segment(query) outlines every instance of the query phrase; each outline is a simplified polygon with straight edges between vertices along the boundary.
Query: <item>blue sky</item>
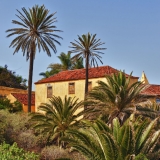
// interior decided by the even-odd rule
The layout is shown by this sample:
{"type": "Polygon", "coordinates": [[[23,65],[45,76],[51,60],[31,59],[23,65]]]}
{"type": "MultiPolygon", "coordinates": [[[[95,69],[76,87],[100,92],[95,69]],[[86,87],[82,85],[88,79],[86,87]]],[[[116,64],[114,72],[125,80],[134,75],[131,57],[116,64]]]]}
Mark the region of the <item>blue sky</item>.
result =
{"type": "Polygon", "coordinates": [[[42,5],[43,3],[51,13],[57,12],[56,15],[58,22],[54,24],[58,27],[56,28],[64,31],[61,33],[57,33],[64,39],[60,41],[62,46],[57,46],[57,54],[52,53],[52,57],[48,57],[45,52],[37,52],[34,64],[34,69],[33,82],[38,81],[41,77],[39,73],[46,70],[48,65],[51,63],[55,63],[59,62],[57,56],[62,52],[68,53],[69,49],[70,43],[77,39],[77,35],[85,34],[89,32],[93,34],[97,33],[97,38],[102,39],[100,40],[106,44],[102,46],[108,48],[104,52],[103,58],[102,58],[104,65],[109,65],[119,70],[124,70],[129,74],[132,70],[134,76],[142,77],[141,76],[143,70],[146,74],[148,79],[151,84],[160,84],[160,27],[160,0],[121,0],[55,0],[37,0],[31,1],[23,0],[0,0],[0,17],[1,21],[0,28],[0,44],[1,48],[0,55],[0,66],[8,65],[8,68],[28,79],[28,72],[29,62],[26,62],[26,57],[24,57],[20,51],[14,55],[13,54],[14,49],[9,47],[12,37],[6,38],[5,30],[12,28],[17,27],[10,22],[18,18],[14,15],[17,14],[16,9],[21,10],[22,7],[30,8],[36,4],[42,5]]]}

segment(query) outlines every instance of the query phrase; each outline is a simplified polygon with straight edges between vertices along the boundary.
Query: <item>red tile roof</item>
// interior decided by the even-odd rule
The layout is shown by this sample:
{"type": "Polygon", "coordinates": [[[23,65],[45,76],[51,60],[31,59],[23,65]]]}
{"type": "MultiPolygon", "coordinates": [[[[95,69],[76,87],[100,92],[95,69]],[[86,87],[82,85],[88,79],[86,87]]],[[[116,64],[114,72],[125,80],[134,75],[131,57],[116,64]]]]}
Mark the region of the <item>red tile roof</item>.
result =
{"type": "MultiPolygon", "coordinates": [[[[11,93],[18,101],[25,105],[29,104],[28,103],[28,94],[20,93],[11,93]]],[[[32,93],[31,100],[31,105],[35,105],[35,94],[32,93]]]]}
{"type": "MultiPolygon", "coordinates": [[[[69,70],[60,72],[57,74],[45,79],[43,79],[37,82],[34,83],[36,84],[47,83],[52,82],[67,81],[76,80],[80,80],[85,79],[85,69],[78,69],[74,70],[69,70]]],[[[120,71],[109,66],[102,66],[100,67],[90,68],[89,71],[89,79],[94,78],[105,77],[103,76],[108,75],[119,72],[120,71]]],[[[132,78],[134,78],[138,79],[140,77],[136,77],[132,76],[132,78]]],[[[127,77],[130,75],[126,74],[127,77]]]]}
{"type": "Polygon", "coordinates": [[[155,96],[160,96],[160,85],[150,84],[146,86],[148,86],[143,92],[142,90],[142,94],[146,95],[155,96]]]}

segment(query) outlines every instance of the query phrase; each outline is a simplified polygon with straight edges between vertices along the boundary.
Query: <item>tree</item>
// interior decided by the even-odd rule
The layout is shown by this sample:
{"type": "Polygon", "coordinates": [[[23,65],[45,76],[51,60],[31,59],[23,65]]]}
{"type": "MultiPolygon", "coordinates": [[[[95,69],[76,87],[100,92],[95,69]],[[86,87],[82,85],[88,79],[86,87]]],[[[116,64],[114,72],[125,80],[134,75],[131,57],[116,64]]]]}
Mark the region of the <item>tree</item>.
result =
{"type": "Polygon", "coordinates": [[[153,128],[157,121],[157,119],[151,122],[147,119],[143,119],[139,116],[136,120],[133,115],[131,115],[129,119],[121,126],[118,119],[116,117],[113,121],[113,125],[111,126],[106,125],[103,121],[98,120],[93,123],[92,123],[88,121],[84,121],[84,125],[87,127],[81,128],[79,130],[71,129],[67,130],[67,135],[62,139],[69,143],[69,146],[73,148],[73,150],[76,150],[82,153],[88,160],[92,159],[93,160],[129,160],[134,159],[140,155],[147,155],[147,154],[156,152],[155,148],[156,148],[160,134],[160,130],[155,131],[153,128]]]}
{"type": "Polygon", "coordinates": [[[96,35],[95,33],[92,37],[92,34],[88,33],[89,34],[84,34],[80,37],[79,35],[78,38],[79,41],[75,40],[76,43],[70,42],[73,45],[70,48],[74,49],[69,52],[73,53],[77,53],[76,55],[71,58],[74,59],[80,59],[81,57],[85,59],[86,78],[85,83],[85,98],[88,91],[88,73],[89,65],[93,66],[98,65],[96,58],[102,63],[101,58],[102,57],[98,54],[104,54],[100,51],[103,50],[107,49],[105,48],[98,48],[105,43],[100,42],[100,39],[96,39],[96,35]]]}
{"type": "Polygon", "coordinates": [[[31,96],[32,86],[33,68],[34,58],[35,60],[36,49],[40,50],[38,51],[40,52],[42,48],[42,50],[47,53],[48,56],[52,56],[51,55],[50,47],[55,53],[57,52],[55,44],[56,43],[60,45],[60,42],[55,39],[58,38],[62,38],[54,33],[56,32],[60,32],[60,30],[56,30],[56,26],[52,25],[56,22],[56,18],[54,18],[55,13],[49,14],[49,10],[45,8],[45,6],[44,5],[40,6],[36,5],[34,6],[28,10],[27,9],[23,7],[21,13],[18,9],[17,11],[20,15],[16,15],[20,20],[21,21],[13,20],[12,19],[12,23],[17,25],[21,27],[17,28],[9,29],[5,32],[9,32],[11,33],[6,36],[8,37],[18,35],[13,40],[9,46],[15,48],[14,53],[12,54],[14,54],[20,50],[22,50],[23,54],[23,56],[26,55],[26,60],[30,60],[29,68],[28,89],[28,112],[31,112],[31,96]]]}
{"type": "Polygon", "coordinates": [[[61,71],[62,65],[63,64],[56,63],[52,63],[46,68],[48,69],[55,70],[57,73],[61,71]]]}
{"type": "Polygon", "coordinates": [[[129,117],[131,113],[136,112],[137,107],[136,109],[137,104],[146,100],[146,96],[141,95],[142,90],[144,90],[146,86],[145,86],[140,82],[138,81],[132,84],[130,83],[130,79],[132,75],[132,72],[128,78],[127,79],[125,73],[120,71],[118,74],[108,75],[106,77],[106,82],[100,81],[97,82],[98,86],[95,87],[89,92],[86,103],[87,104],[91,106],[96,106],[101,108],[97,109],[100,110],[104,114],[110,114],[108,123],[111,123],[114,118],[118,117],[122,124],[128,117],[129,117]]]}
{"type": "Polygon", "coordinates": [[[41,76],[43,76],[44,79],[50,77],[52,75],[51,71],[45,71],[47,72],[42,72],[38,74],[41,76]]]}
{"type": "Polygon", "coordinates": [[[49,101],[51,103],[42,103],[39,107],[39,111],[41,111],[42,112],[32,113],[32,115],[31,122],[35,122],[34,124],[34,128],[36,129],[40,129],[42,130],[42,134],[47,135],[48,135],[48,139],[51,141],[57,141],[57,144],[60,145],[60,137],[64,136],[65,132],[70,128],[74,126],[76,126],[80,119],[82,119],[84,114],[84,110],[81,108],[83,104],[82,105],[82,101],[78,102],[78,99],[73,98],[65,96],[64,100],[60,99],[62,98],[60,97],[53,96],[49,101]]]}
{"type": "Polygon", "coordinates": [[[58,58],[60,59],[62,66],[62,70],[68,70],[79,69],[84,68],[83,63],[83,58],[78,58],[80,59],[76,58],[72,58],[71,55],[71,54],[69,51],[66,55],[63,51],[58,58]]]}
{"type": "Polygon", "coordinates": [[[78,59],[72,61],[72,69],[74,70],[75,69],[79,69],[84,68],[83,62],[83,58],[82,57],[78,59]]]}
{"type": "Polygon", "coordinates": [[[62,71],[69,70],[79,69],[84,68],[83,64],[83,60],[82,58],[78,59],[72,60],[69,51],[66,55],[63,51],[58,58],[60,59],[61,63],[62,64],[58,63],[53,63],[49,65],[47,69],[51,69],[48,71],[48,70],[45,72],[41,72],[39,75],[43,76],[44,78],[48,78],[48,77],[58,73],[62,71]]]}
{"type": "Polygon", "coordinates": [[[61,62],[62,66],[62,70],[70,70],[72,65],[71,58],[71,54],[69,51],[66,55],[63,51],[60,55],[59,57],[58,55],[58,57],[61,62]]]}
{"type": "Polygon", "coordinates": [[[13,71],[11,70],[9,70],[7,65],[6,65],[3,67],[0,66],[0,86],[4,86],[9,87],[23,89],[27,89],[26,82],[28,80],[21,78],[23,77],[19,75],[15,75],[17,74],[13,71]]]}

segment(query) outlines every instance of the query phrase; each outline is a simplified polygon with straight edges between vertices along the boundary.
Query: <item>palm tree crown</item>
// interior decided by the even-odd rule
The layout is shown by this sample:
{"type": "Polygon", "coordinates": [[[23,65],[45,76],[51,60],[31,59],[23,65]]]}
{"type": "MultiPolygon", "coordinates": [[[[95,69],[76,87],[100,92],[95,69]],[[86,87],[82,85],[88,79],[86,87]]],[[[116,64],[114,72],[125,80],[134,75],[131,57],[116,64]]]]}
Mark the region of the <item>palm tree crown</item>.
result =
{"type": "Polygon", "coordinates": [[[20,26],[22,27],[18,28],[9,29],[5,32],[12,32],[6,37],[9,37],[15,35],[19,35],[15,38],[14,38],[10,45],[10,47],[14,47],[15,48],[14,53],[18,52],[21,48],[24,56],[26,53],[27,61],[29,58],[31,53],[36,50],[36,46],[38,49],[40,53],[41,49],[41,47],[45,53],[46,51],[48,56],[51,56],[50,48],[55,52],[57,51],[54,43],[55,41],[58,45],[59,44],[61,43],[56,40],[56,38],[61,38],[61,37],[53,33],[56,32],[60,32],[60,30],[54,29],[57,27],[52,24],[56,22],[56,18],[52,17],[56,14],[55,13],[51,14],[49,14],[49,10],[44,7],[46,6],[40,6],[36,5],[27,11],[24,7],[22,9],[23,13],[18,10],[19,15],[15,15],[20,19],[20,21],[14,20],[12,20],[12,23],[20,26]]]}
{"type": "Polygon", "coordinates": [[[78,38],[79,41],[75,40],[76,43],[71,42],[72,46],[70,48],[74,49],[69,52],[73,53],[77,53],[76,55],[72,57],[72,59],[76,59],[83,58],[85,59],[86,75],[85,90],[85,95],[88,91],[88,67],[93,65],[95,67],[96,64],[98,67],[97,58],[102,64],[101,57],[99,54],[103,54],[104,53],[100,51],[103,50],[107,49],[98,47],[102,45],[105,43],[100,42],[100,39],[96,39],[96,34],[93,35],[89,33],[88,34],[84,34],[80,37],[79,35],[78,38]]]}
{"type": "Polygon", "coordinates": [[[132,72],[128,78],[126,78],[125,72],[119,72],[117,76],[117,74],[113,74],[112,76],[108,75],[106,77],[106,83],[102,81],[98,81],[98,86],[94,87],[93,90],[90,91],[88,95],[87,100],[88,105],[92,105],[100,107],[102,107],[102,110],[106,112],[103,113],[109,113],[110,115],[109,122],[111,122],[113,118],[118,117],[122,122],[126,118],[132,113],[136,110],[136,104],[145,100],[144,96],[140,94],[143,89],[145,89],[145,86],[140,82],[130,83],[130,79],[132,74],[132,72]]]}
{"type": "Polygon", "coordinates": [[[57,57],[60,59],[62,66],[62,70],[70,70],[72,65],[71,60],[71,54],[69,51],[66,55],[63,51],[60,55],[60,56],[57,57]]]}
{"type": "Polygon", "coordinates": [[[73,98],[65,96],[64,100],[63,100],[59,97],[54,96],[48,101],[51,103],[42,103],[39,107],[39,111],[42,111],[39,113],[33,113],[32,116],[31,120],[32,122],[36,122],[34,126],[34,127],[42,130],[42,133],[47,134],[48,134],[49,138],[49,140],[58,140],[59,143],[59,137],[64,136],[65,132],[70,128],[74,126],[76,126],[80,119],[82,119],[85,112],[84,111],[82,108],[82,101],[78,101],[78,99],[73,98]]]}
{"type": "Polygon", "coordinates": [[[12,36],[17,35],[12,41],[10,45],[10,47],[11,47],[15,48],[14,53],[12,54],[14,54],[20,50],[22,50],[23,54],[23,56],[26,55],[26,60],[30,59],[28,85],[28,110],[30,113],[31,109],[31,95],[32,85],[33,67],[33,63],[35,56],[37,47],[40,53],[41,49],[42,50],[47,53],[48,56],[52,56],[51,55],[50,47],[56,54],[56,48],[55,43],[59,44],[60,46],[60,42],[55,39],[58,38],[62,38],[54,33],[56,32],[60,32],[60,30],[57,30],[55,26],[52,24],[56,22],[56,18],[54,18],[55,13],[51,14],[49,14],[49,10],[45,8],[45,6],[44,5],[40,6],[36,5],[34,6],[28,10],[27,9],[23,7],[21,13],[18,9],[17,11],[20,15],[16,15],[20,20],[21,21],[13,20],[12,19],[12,23],[17,25],[21,27],[9,29],[5,32],[9,32],[11,33],[6,36],[8,37],[12,36]]]}

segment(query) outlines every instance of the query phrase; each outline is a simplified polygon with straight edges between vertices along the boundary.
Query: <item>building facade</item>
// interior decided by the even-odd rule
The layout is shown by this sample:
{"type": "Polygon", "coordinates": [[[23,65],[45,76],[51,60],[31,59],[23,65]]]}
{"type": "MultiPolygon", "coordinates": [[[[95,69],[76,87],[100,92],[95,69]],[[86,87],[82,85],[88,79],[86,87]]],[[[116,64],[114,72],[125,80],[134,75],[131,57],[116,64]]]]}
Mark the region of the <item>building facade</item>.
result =
{"type": "MultiPolygon", "coordinates": [[[[72,97],[76,97],[75,96],[80,99],[78,100],[82,100],[84,99],[85,87],[85,69],[77,69],[75,70],[71,70],[63,71],[55,75],[45,79],[43,79],[35,83],[35,111],[37,111],[38,106],[42,103],[47,103],[49,99],[50,98],[54,95],[55,96],[59,96],[64,99],[65,95],[72,97]]],[[[101,80],[102,81],[106,82],[106,80],[105,76],[108,75],[114,74],[119,72],[120,71],[109,66],[100,66],[102,67],[90,68],[89,71],[89,83],[88,88],[90,91],[93,87],[97,86],[97,81],[101,80]]],[[[130,84],[131,82],[131,84],[138,81],[138,77],[131,76],[130,84]]],[[[126,73],[126,77],[129,77],[128,73],[127,75],[126,73]]]]}

